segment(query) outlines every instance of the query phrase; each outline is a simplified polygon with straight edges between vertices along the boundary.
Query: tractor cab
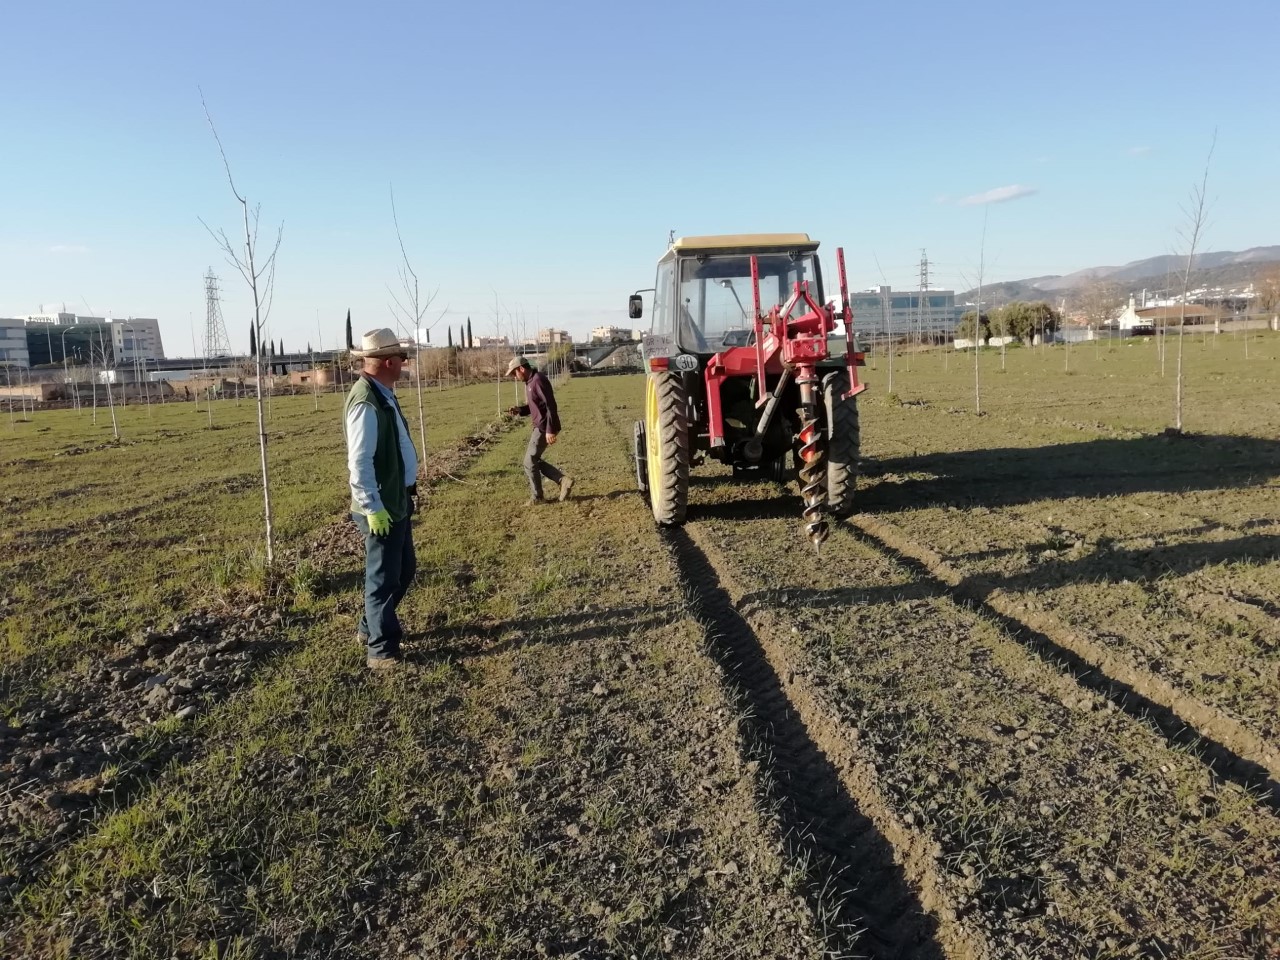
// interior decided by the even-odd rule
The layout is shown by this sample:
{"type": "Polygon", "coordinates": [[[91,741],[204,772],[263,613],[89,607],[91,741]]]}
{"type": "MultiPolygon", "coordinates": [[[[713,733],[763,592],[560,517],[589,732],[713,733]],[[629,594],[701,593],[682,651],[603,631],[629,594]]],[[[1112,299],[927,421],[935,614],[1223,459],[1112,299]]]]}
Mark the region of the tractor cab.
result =
{"type": "MultiPolygon", "coordinates": [[[[704,357],[713,355],[725,347],[751,345],[755,315],[750,257],[754,254],[758,262],[760,298],[764,304],[784,303],[797,282],[807,283],[815,300],[822,301],[822,277],[816,252],[819,245],[805,234],[768,234],[677,238],[658,264],[649,319],[651,336],[669,341],[682,353],[704,357]]],[[[632,296],[629,315],[636,320],[644,314],[640,294],[632,296]]]]}
{"type": "MultiPolygon", "coordinates": [[[[808,534],[817,546],[827,534],[823,511],[839,516],[851,511],[857,443],[856,394],[863,390],[856,373],[862,357],[855,350],[842,251],[838,251],[840,303],[825,303],[817,241],[798,233],[685,237],[674,241],[658,263],[650,314],[650,332],[643,338],[642,353],[649,375],[645,420],[636,424],[637,479],[661,525],[684,522],[689,470],[706,456],[732,466],[735,476],[762,474],[782,480],[789,476],[788,456],[800,476],[808,534]]],[[[635,320],[644,316],[643,290],[630,297],[629,316],[635,320]]]]}

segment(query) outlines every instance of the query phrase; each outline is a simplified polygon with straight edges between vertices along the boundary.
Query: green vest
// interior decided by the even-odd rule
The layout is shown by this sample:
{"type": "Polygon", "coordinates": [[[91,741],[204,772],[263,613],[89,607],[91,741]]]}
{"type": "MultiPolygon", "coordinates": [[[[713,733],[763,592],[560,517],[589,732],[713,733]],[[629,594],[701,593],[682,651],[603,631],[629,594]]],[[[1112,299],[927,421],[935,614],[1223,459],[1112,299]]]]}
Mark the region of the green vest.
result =
{"type": "MultiPolygon", "coordinates": [[[[409,500],[404,477],[405,468],[400,450],[396,417],[401,415],[388,401],[371,379],[362,375],[349,392],[344,409],[344,433],[348,416],[353,406],[362,403],[373,406],[377,415],[377,442],[374,455],[374,470],[380,497],[393,522],[403,519],[409,515],[409,500]]],[[[364,512],[352,497],[351,511],[355,513],[364,512]]]]}

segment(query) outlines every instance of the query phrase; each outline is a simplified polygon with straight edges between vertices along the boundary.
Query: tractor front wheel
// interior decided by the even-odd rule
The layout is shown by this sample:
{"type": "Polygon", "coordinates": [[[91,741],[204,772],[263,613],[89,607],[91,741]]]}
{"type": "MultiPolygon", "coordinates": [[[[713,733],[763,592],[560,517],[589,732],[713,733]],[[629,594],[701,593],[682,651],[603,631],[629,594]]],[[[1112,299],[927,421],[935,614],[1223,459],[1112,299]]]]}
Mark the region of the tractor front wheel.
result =
{"type": "Polygon", "coordinates": [[[686,513],[690,466],[690,449],[687,394],[681,375],[670,373],[649,373],[647,382],[644,432],[647,450],[647,475],[650,504],[656,522],[662,525],[678,525],[684,522],[686,513]]]}
{"type": "Polygon", "coordinates": [[[860,446],[860,427],[856,396],[843,400],[843,395],[849,388],[848,372],[843,370],[828,375],[822,380],[828,439],[827,507],[832,516],[843,518],[850,516],[855,510],[855,494],[860,446]]]}

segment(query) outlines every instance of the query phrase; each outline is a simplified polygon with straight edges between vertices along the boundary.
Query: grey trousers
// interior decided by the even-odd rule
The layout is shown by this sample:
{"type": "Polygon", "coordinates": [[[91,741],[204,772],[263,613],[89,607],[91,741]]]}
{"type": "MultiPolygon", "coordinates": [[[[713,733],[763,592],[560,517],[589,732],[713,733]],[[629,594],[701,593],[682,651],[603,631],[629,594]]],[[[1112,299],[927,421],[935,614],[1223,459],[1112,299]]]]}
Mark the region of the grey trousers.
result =
{"type": "Polygon", "coordinates": [[[523,464],[525,473],[530,485],[531,495],[536,499],[543,499],[542,488],[542,478],[544,477],[558,484],[563,480],[563,474],[559,469],[543,460],[542,455],[547,446],[544,433],[536,428],[531,434],[525,453],[523,464]]]}

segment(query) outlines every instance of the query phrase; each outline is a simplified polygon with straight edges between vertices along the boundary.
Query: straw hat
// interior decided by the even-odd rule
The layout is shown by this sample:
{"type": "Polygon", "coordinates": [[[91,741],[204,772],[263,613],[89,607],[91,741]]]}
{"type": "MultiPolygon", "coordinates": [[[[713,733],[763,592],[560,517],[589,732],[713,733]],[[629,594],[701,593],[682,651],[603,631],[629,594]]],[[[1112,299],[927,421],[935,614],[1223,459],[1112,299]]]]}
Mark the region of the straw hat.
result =
{"type": "Polygon", "coordinates": [[[412,348],[402,343],[390,328],[379,328],[365,333],[362,337],[360,348],[353,351],[354,355],[361,358],[382,358],[412,353],[412,348]]]}

